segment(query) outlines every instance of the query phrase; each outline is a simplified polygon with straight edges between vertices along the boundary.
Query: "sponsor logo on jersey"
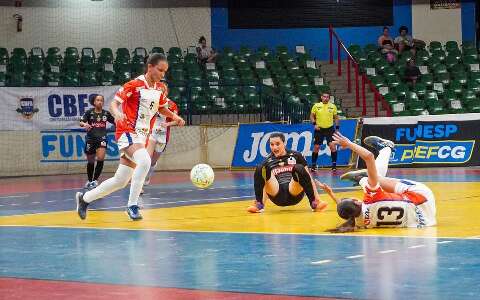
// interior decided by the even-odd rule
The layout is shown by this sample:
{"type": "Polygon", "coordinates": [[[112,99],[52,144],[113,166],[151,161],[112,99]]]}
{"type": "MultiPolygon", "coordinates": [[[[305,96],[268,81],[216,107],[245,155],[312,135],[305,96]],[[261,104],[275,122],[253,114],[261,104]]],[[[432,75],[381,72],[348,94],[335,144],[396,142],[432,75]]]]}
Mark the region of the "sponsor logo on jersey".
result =
{"type": "Polygon", "coordinates": [[[272,173],[274,176],[282,173],[288,172],[292,172],[293,167],[292,165],[288,165],[288,166],[274,168],[272,171],[272,173]]]}
{"type": "Polygon", "coordinates": [[[33,118],[33,115],[39,111],[39,109],[34,106],[34,98],[32,97],[23,97],[19,98],[19,106],[16,110],[17,112],[21,114],[24,119],[28,119],[29,120],[33,118]]]}

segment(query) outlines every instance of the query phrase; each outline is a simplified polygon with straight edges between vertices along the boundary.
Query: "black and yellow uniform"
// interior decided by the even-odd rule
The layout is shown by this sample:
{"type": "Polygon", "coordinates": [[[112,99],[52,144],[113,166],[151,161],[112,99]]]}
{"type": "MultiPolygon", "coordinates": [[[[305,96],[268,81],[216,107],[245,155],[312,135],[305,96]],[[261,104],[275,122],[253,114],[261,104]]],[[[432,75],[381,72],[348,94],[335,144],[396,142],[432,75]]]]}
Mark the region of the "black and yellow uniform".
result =
{"type": "Polygon", "coordinates": [[[286,154],[276,158],[272,152],[261,164],[257,166],[254,176],[254,184],[256,201],[263,204],[263,190],[266,182],[270,179],[273,174],[279,183],[279,192],[275,195],[268,195],[269,199],[275,204],[279,206],[288,206],[298,204],[303,198],[306,193],[312,207],[315,208],[312,204],[315,200],[312,182],[310,175],[306,169],[307,163],[305,159],[301,153],[294,151],[287,150],[286,154]],[[297,182],[302,186],[304,191],[297,195],[291,195],[289,189],[289,185],[292,179],[297,182]]]}
{"type": "Polygon", "coordinates": [[[114,124],[114,118],[109,111],[103,110],[99,113],[96,112],[94,108],[93,108],[85,112],[81,119],[82,122],[87,123],[92,126],[91,130],[87,132],[86,141],[84,152],[89,155],[95,154],[98,148],[106,148],[107,144],[106,135],[107,137],[106,123],[109,122],[114,124]]]}
{"type": "MultiPolygon", "coordinates": [[[[314,104],[312,108],[311,112],[315,117],[315,125],[317,126],[314,131],[314,145],[321,145],[326,138],[328,145],[333,141],[333,134],[335,133],[335,129],[334,122],[337,115],[337,109],[334,103],[330,103],[324,104],[323,102],[319,102],[314,104]],[[318,130],[317,127],[321,127],[318,130]]],[[[316,165],[318,157],[318,152],[312,152],[312,169],[316,168],[316,165]]],[[[337,154],[336,151],[332,151],[331,155],[332,159],[332,168],[335,169],[336,167],[337,154]]]]}

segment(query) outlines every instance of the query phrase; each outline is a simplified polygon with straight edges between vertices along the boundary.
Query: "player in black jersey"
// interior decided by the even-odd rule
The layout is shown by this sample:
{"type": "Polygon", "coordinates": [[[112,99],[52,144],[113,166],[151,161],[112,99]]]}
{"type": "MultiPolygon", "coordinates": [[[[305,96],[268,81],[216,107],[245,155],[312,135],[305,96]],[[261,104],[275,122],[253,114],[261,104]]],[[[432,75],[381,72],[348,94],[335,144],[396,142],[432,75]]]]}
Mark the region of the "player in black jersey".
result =
{"type": "Polygon", "coordinates": [[[295,151],[287,150],[285,144],[285,136],[281,133],[273,133],[270,137],[269,142],[272,153],[256,168],[254,176],[254,186],[256,199],[253,206],[248,207],[248,211],[252,213],[263,212],[266,199],[270,199],[275,204],[279,206],[289,206],[298,204],[303,198],[306,193],[311,207],[313,211],[322,211],[326,208],[327,203],[320,200],[316,186],[307,168],[307,162],[301,153],[295,151]]]}
{"type": "Polygon", "coordinates": [[[104,102],[104,98],[101,94],[94,97],[90,98],[90,104],[94,106],[94,107],[85,112],[80,121],[80,126],[85,128],[87,132],[85,148],[84,151],[87,157],[87,172],[88,180],[84,188],[90,189],[96,187],[98,184],[98,180],[103,168],[105,155],[107,144],[107,136],[106,123],[108,122],[114,125],[114,117],[107,111],[103,109],[104,102]],[[95,167],[95,159],[98,161],[95,167]]]}

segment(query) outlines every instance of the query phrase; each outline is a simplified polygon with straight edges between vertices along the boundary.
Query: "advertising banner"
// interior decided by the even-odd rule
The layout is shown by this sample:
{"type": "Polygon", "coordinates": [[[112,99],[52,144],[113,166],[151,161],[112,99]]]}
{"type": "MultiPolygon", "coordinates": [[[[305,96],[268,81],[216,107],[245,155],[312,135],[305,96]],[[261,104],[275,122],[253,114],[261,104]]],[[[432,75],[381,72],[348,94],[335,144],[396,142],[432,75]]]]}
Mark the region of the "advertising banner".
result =
{"type": "MultiPolygon", "coordinates": [[[[259,124],[240,124],[232,163],[232,167],[254,167],[262,162],[270,153],[269,138],[272,133],[277,132],[285,133],[286,143],[288,149],[301,152],[310,164],[313,147],[314,137],[313,133],[314,129],[313,125],[307,123],[290,125],[282,124],[263,123],[259,124]]],[[[341,120],[340,127],[340,132],[351,139],[355,139],[355,133],[357,124],[357,120],[353,119],[341,120]]],[[[330,166],[331,163],[330,150],[325,140],[320,149],[317,164],[319,166],[330,166]]],[[[352,151],[343,150],[338,152],[337,166],[348,165],[352,151]]]]}

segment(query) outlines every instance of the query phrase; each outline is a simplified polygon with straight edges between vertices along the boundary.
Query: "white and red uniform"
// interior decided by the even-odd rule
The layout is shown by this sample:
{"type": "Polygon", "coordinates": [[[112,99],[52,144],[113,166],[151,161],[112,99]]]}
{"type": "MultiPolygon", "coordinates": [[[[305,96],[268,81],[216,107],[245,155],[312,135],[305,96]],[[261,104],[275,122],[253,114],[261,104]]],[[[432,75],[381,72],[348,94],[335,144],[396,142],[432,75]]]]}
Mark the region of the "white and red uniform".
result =
{"type": "Polygon", "coordinates": [[[124,84],[115,95],[115,100],[119,101],[122,105],[122,110],[125,115],[125,120],[116,123],[116,133],[115,135],[119,149],[121,150],[134,143],[140,143],[145,144],[150,133],[155,120],[155,116],[158,112],[159,108],[167,105],[167,88],[165,84],[160,82],[155,83],[153,87],[149,86],[144,75],[142,75],[124,84]]]}
{"type": "MultiPolygon", "coordinates": [[[[170,137],[170,127],[165,127],[161,125],[172,121],[173,119],[166,117],[159,113],[157,113],[156,119],[154,122],[151,135],[150,136],[150,140],[156,141],[155,152],[162,153],[165,149],[170,137]]],[[[178,107],[174,101],[167,99],[169,110],[178,115],[179,111],[178,107]]]]}
{"type": "Polygon", "coordinates": [[[435,198],[432,191],[425,185],[418,182],[407,180],[401,180],[395,187],[395,193],[390,193],[386,192],[379,186],[371,189],[368,185],[364,187],[365,193],[361,215],[355,219],[357,226],[368,228],[379,227],[411,227],[418,228],[436,225],[436,211],[435,198]]]}

